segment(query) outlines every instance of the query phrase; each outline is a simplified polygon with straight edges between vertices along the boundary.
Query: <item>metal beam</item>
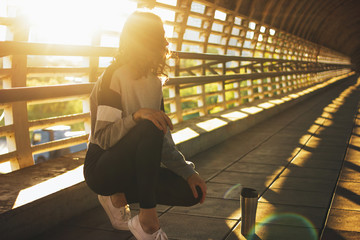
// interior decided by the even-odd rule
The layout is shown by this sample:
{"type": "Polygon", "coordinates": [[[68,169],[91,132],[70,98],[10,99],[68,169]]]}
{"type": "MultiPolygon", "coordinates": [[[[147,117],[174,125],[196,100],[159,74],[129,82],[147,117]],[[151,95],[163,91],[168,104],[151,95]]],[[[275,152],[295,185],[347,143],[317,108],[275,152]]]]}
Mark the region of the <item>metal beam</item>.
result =
{"type": "Polygon", "coordinates": [[[275,1],[267,1],[265,6],[264,9],[261,20],[261,23],[264,23],[269,13],[271,8],[273,5],[275,1]]]}
{"type": "Polygon", "coordinates": [[[294,12],[290,15],[290,18],[288,22],[285,18],[283,21],[283,26],[286,31],[290,33],[292,31],[290,31],[293,27],[295,23],[295,20],[299,18],[299,14],[298,14],[300,10],[302,10],[307,2],[307,0],[300,1],[295,0],[297,4],[296,5],[294,12]],[[286,25],[285,27],[285,23],[286,21],[286,25]]]}
{"type": "Polygon", "coordinates": [[[249,19],[252,19],[253,17],[254,11],[255,13],[255,8],[258,2],[258,0],[253,0],[251,3],[249,15],[249,19]]]}
{"type": "Polygon", "coordinates": [[[270,26],[274,27],[274,25],[275,21],[278,16],[285,1],[286,0],[279,0],[277,4],[273,13],[272,20],[271,18],[270,26]]]}
{"type": "Polygon", "coordinates": [[[301,24],[296,34],[301,37],[304,37],[305,39],[309,39],[305,37],[302,34],[304,30],[307,30],[309,34],[310,33],[313,31],[310,31],[311,27],[307,25],[311,25],[314,24],[315,19],[319,17],[319,12],[323,11],[323,9],[327,4],[327,2],[325,1],[315,1],[315,5],[314,6],[306,15],[305,19],[301,24]]]}
{"type": "Polygon", "coordinates": [[[281,22],[279,26],[280,29],[283,30],[284,30],[284,26],[285,22],[288,22],[289,20],[289,14],[291,17],[290,13],[294,10],[292,9],[296,9],[295,7],[298,2],[297,0],[292,0],[284,14],[281,22]]]}
{"type": "Polygon", "coordinates": [[[306,1],[305,7],[301,10],[303,10],[300,15],[301,16],[297,16],[297,22],[296,20],[295,25],[292,26],[291,33],[295,35],[296,35],[296,31],[301,23],[304,21],[309,11],[311,11],[311,8],[312,10],[315,3],[316,5],[317,0],[308,1],[310,0],[306,1]]]}

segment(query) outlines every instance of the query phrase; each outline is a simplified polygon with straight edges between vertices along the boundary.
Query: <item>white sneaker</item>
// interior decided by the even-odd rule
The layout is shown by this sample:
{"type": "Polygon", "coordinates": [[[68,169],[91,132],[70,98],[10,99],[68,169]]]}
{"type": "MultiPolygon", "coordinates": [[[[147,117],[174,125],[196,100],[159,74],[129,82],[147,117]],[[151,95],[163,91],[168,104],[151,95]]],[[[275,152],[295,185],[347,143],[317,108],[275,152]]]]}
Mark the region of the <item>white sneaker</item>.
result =
{"type": "Polygon", "coordinates": [[[129,230],[128,223],[128,222],[131,218],[131,214],[130,210],[129,205],[119,208],[114,207],[111,201],[111,200],[110,196],[104,196],[98,195],[98,197],[99,201],[107,214],[113,227],[118,230],[129,230]]]}
{"type": "Polygon", "coordinates": [[[161,228],[157,231],[155,233],[151,234],[146,233],[141,226],[139,220],[138,215],[136,215],[136,216],[129,220],[128,222],[128,226],[131,232],[136,238],[138,240],[168,240],[168,239],[167,235],[163,232],[161,228]]]}

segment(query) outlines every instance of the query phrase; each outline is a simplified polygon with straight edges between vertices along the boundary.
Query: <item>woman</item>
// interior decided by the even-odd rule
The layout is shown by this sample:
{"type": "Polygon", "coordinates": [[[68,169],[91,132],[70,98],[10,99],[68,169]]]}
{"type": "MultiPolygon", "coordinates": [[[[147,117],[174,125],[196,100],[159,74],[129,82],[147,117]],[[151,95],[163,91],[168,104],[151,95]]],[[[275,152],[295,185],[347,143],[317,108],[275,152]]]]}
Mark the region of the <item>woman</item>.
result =
{"type": "Polygon", "coordinates": [[[129,17],[124,26],[120,39],[119,51],[114,61],[105,71],[95,85],[90,97],[91,107],[91,130],[90,141],[85,160],[84,173],[86,183],[96,193],[114,228],[121,230],[130,230],[137,239],[167,239],[166,234],[161,230],[156,211],[156,204],[184,206],[190,206],[204,202],[206,194],[206,185],[194,168],[193,163],[185,161],[184,157],[175,147],[170,131],[173,127],[170,118],[163,112],[162,85],[159,77],[164,76],[165,61],[168,51],[162,21],[157,15],[147,12],[135,12],[129,17]],[[140,208],[139,215],[131,218],[128,203],[139,202],[140,208]],[[160,167],[162,163],[166,168],[160,167]]]}

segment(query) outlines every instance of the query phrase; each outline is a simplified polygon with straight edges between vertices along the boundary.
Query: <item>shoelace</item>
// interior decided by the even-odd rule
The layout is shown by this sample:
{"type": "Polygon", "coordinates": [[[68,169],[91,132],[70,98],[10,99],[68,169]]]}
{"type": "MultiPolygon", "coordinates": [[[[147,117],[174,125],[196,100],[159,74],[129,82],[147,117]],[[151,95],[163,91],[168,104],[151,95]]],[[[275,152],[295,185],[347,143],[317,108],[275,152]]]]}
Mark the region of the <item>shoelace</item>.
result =
{"type": "Polygon", "coordinates": [[[131,213],[128,205],[124,206],[126,207],[121,208],[120,213],[123,219],[123,220],[127,221],[130,220],[131,216],[131,213]]]}
{"type": "Polygon", "coordinates": [[[168,240],[167,235],[165,234],[166,233],[161,230],[163,229],[160,229],[156,232],[155,232],[153,236],[155,237],[154,240],[168,240]]]}

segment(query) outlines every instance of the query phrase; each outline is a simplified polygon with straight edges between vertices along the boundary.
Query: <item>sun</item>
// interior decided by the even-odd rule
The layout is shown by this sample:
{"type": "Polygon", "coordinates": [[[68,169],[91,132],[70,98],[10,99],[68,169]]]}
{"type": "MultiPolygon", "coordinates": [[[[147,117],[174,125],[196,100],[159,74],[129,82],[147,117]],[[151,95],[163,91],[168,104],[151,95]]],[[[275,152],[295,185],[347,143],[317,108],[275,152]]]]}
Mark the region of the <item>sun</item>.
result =
{"type": "Polygon", "coordinates": [[[98,31],[107,31],[120,32],[125,20],[130,14],[136,10],[138,2],[129,0],[50,0],[31,0],[33,1],[24,0],[18,1],[18,6],[21,13],[30,24],[30,30],[29,41],[34,42],[69,44],[90,45],[94,34],[98,31]]]}

